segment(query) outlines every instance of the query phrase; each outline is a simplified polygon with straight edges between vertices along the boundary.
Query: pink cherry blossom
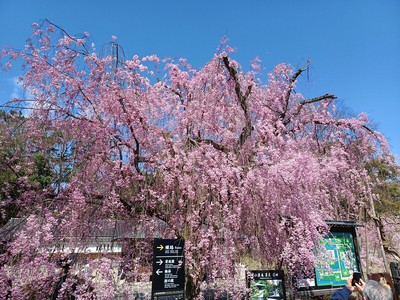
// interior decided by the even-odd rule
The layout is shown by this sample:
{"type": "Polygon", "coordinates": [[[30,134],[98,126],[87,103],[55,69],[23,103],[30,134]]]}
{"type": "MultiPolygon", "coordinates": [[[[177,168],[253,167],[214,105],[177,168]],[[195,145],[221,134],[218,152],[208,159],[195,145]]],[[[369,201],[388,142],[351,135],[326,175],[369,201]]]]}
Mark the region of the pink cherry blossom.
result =
{"type": "MultiPolygon", "coordinates": [[[[357,118],[335,118],[335,96],[328,94],[306,100],[295,88],[302,72],[286,64],[279,64],[266,76],[258,78],[262,63],[255,58],[250,72],[244,73],[239,63],[229,56],[234,49],[226,45],[225,51],[217,53],[202,68],[194,69],[186,59],[161,59],[154,54],[118,61],[115,57],[96,53],[95,49],[88,46],[87,34],[79,38],[55,31],[40,32],[36,24],[33,36],[23,51],[3,50],[1,59],[23,59],[24,71],[21,81],[34,100],[31,116],[26,120],[27,140],[35,150],[55,155],[54,170],[68,172],[64,180],[42,189],[31,189],[28,177],[21,176],[19,183],[27,189],[17,198],[24,224],[7,245],[7,253],[1,257],[0,298],[10,292],[14,299],[49,299],[57,286],[59,298],[73,295],[80,299],[110,299],[124,293],[131,282],[149,278],[153,233],[165,238],[185,238],[186,294],[190,298],[200,297],[200,288],[206,285],[230,283],[228,287],[233,296],[247,289],[236,277],[237,262],[247,259],[269,268],[282,268],[293,277],[301,276],[299,270],[311,272],[315,264],[314,249],[327,230],[326,219],[357,220],[372,195],[371,180],[365,168],[366,161],[379,156],[394,165],[384,136],[367,128],[367,116],[363,113],[357,118]],[[103,255],[76,264],[67,253],[57,254],[49,250],[64,245],[72,252],[87,245],[95,232],[116,221],[130,222],[130,231],[124,236],[123,257],[103,255]],[[121,269],[127,274],[126,284],[119,286],[121,269]],[[157,79],[151,75],[156,69],[157,79]],[[143,232],[145,239],[137,238],[143,232]]],[[[8,137],[2,132],[2,140],[8,137]]]]}

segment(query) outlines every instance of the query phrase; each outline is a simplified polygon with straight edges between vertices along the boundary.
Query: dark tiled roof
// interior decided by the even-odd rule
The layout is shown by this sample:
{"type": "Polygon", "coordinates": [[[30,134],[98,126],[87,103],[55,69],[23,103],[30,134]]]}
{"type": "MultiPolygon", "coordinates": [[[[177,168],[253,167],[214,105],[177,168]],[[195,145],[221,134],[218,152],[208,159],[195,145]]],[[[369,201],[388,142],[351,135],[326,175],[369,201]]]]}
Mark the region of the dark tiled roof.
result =
{"type": "Polygon", "coordinates": [[[158,238],[162,237],[162,233],[168,226],[166,223],[158,219],[153,219],[149,221],[142,221],[138,222],[129,220],[117,220],[109,221],[105,220],[101,221],[93,227],[93,229],[87,238],[102,241],[114,241],[124,239],[135,239],[154,238],[158,238]]]}
{"type": "MultiPolygon", "coordinates": [[[[102,220],[88,225],[86,234],[84,240],[88,241],[103,242],[111,242],[126,239],[131,239],[160,238],[163,236],[163,232],[169,227],[164,221],[154,218],[149,220],[144,221],[122,220],[102,220]]],[[[0,230],[0,241],[7,241],[18,231],[22,229],[26,219],[24,218],[11,218],[0,230]]]]}

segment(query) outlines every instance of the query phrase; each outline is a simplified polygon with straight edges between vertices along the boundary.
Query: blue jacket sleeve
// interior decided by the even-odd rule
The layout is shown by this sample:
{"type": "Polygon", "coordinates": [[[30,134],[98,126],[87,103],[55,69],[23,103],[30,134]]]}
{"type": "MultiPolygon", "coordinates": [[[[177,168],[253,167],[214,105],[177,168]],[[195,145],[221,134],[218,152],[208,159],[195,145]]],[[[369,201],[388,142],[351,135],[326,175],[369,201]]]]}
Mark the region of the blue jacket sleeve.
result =
{"type": "Polygon", "coordinates": [[[343,287],[343,288],[335,292],[330,299],[331,300],[348,300],[351,294],[351,292],[347,287],[343,287]]]}

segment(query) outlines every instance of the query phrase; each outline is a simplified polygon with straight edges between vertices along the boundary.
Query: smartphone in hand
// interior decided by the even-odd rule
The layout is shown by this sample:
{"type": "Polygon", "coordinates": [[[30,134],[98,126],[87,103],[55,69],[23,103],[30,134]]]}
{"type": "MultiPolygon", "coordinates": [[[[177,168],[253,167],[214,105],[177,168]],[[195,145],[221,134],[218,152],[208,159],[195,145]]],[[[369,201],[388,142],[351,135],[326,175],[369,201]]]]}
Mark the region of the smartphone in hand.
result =
{"type": "Polygon", "coordinates": [[[361,272],[355,272],[353,273],[352,286],[355,286],[355,283],[360,284],[361,274],[361,272]]]}

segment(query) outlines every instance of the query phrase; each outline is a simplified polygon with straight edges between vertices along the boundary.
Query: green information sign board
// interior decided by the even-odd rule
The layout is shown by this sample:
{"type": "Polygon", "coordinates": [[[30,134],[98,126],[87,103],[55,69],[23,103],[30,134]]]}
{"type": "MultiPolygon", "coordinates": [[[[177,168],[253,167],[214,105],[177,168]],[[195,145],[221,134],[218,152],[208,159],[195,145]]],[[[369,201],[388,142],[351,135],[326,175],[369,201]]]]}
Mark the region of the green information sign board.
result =
{"type": "Polygon", "coordinates": [[[349,232],[330,232],[321,243],[322,251],[318,253],[318,263],[316,267],[316,282],[317,286],[340,286],[345,285],[348,277],[351,276],[354,271],[359,271],[356,254],[353,235],[349,232]]]}

